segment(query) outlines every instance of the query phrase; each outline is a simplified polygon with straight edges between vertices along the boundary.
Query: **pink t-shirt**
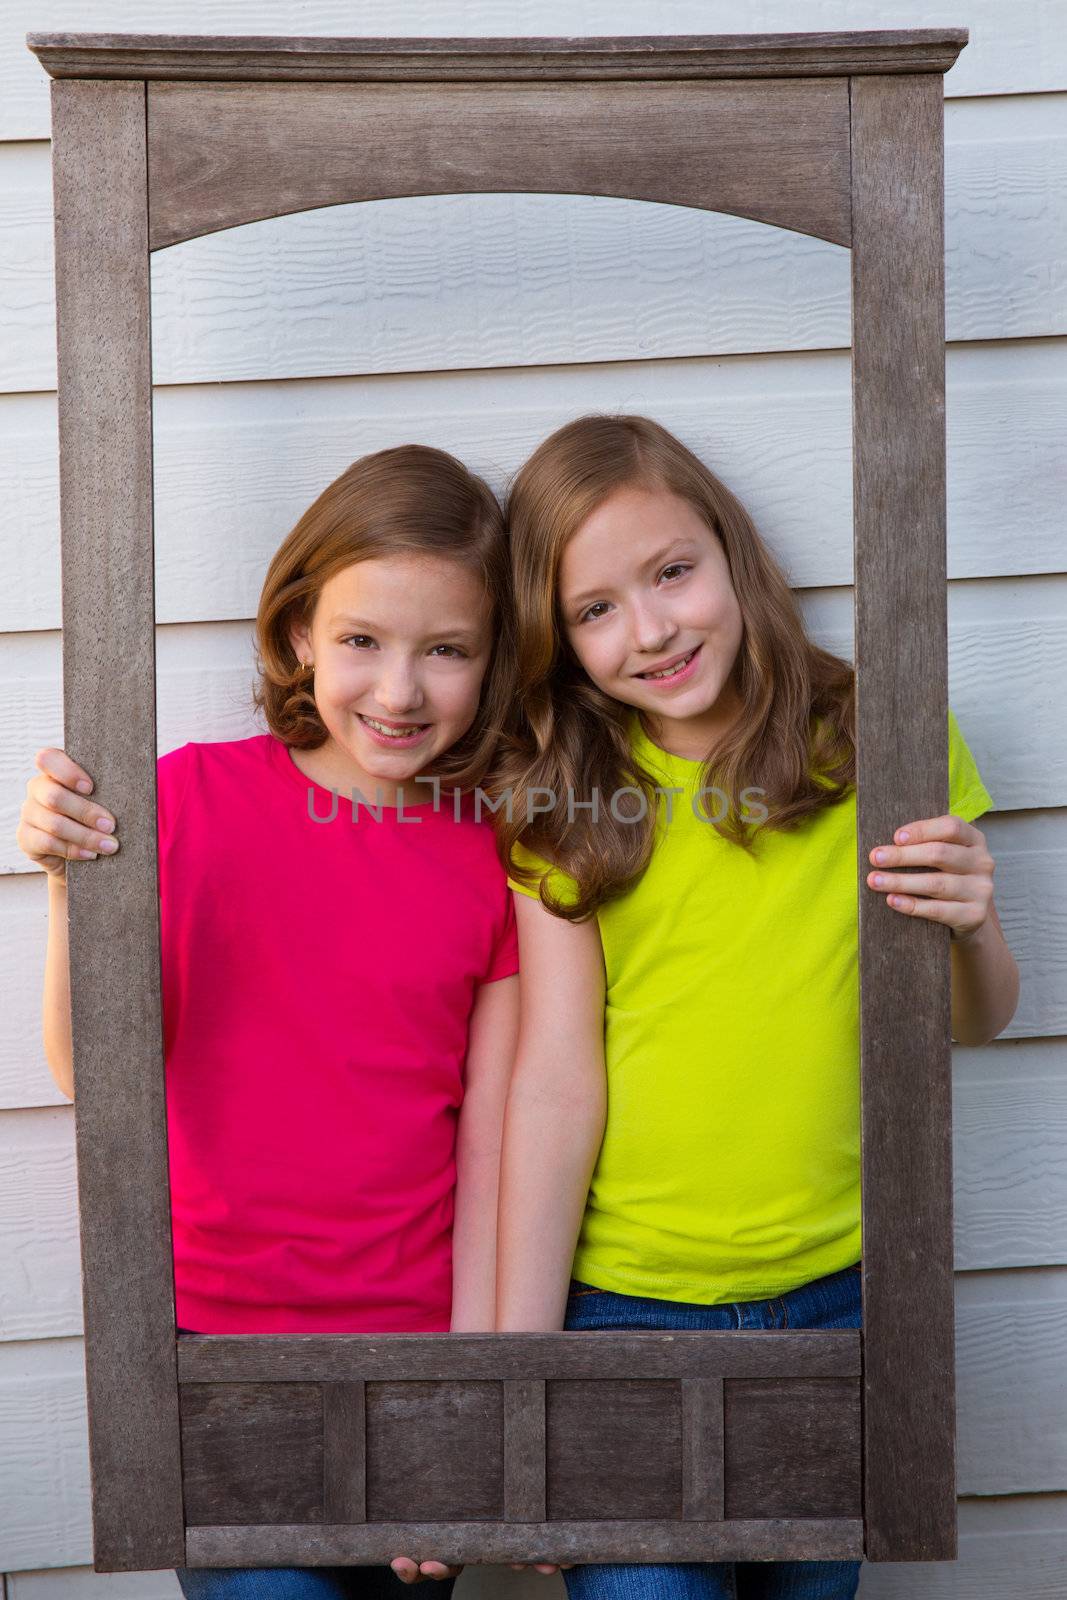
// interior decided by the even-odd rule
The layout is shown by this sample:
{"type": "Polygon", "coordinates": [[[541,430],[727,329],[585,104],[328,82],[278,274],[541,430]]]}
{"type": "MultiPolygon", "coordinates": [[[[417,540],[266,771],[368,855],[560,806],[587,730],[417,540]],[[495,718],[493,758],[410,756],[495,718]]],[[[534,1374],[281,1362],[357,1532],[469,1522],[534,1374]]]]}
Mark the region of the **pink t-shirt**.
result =
{"type": "Polygon", "coordinates": [[[185,745],[158,764],[162,973],[171,1184],[178,1325],[205,1333],[442,1331],[449,1327],[456,1126],[463,1093],[469,1022],[478,987],[518,970],[514,913],[488,818],[476,822],[467,797],[457,823],[447,789],[437,810],[428,785],[404,791],[421,803],[375,814],[312,783],[298,770],[283,742],[267,734],[233,742],[185,745]]]}

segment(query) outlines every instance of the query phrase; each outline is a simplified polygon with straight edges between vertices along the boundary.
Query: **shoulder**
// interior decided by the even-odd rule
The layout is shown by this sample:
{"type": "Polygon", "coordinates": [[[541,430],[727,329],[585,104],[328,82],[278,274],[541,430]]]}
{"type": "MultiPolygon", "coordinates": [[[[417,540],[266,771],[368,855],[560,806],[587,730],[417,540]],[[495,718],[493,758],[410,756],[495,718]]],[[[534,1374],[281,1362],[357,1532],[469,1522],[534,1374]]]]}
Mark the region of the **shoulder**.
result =
{"type": "Polygon", "coordinates": [[[550,894],[562,904],[573,904],[579,895],[576,880],[544,858],[537,855],[519,842],[512,847],[508,880],[509,887],[528,897],[540,900],[541,883],[545,883],[550,894]],[[516,876],[516,868],[521,873],[521,877],[516,876]]]}
{"type": "Polygon", "coordinates": [[[193,796],[205,797],[220,785],[247,780],[271,761],[272,735],[259,735],[240,740],[208,742],[189,742],[159,757],[157,764],[157,795],[162,820],[171,819],[193,796]]]}
{"type": "Polygon", "coordinates": [[[975,760],[954,713],[950,708],[948,716],[949,746],[949,809],[952,814],[972,822],[994,807],[994,801],[984,783],[975,760]]]}

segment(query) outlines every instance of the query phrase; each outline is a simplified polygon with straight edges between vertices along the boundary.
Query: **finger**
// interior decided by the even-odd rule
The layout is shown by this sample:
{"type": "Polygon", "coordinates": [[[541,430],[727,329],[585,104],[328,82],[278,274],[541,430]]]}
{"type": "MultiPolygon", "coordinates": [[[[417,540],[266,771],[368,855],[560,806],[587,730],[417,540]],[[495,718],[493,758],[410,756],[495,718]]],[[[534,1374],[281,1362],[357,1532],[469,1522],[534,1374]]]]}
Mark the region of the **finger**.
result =
{"type": "Polygon", "coordinates": [[[67,845],[74,845],[80,850],[95,853],[113,853],[118,847],[117,840],[105,832],[97,832],[28,799],[23,808],[23,820],[25,824],[67,845]]]}
{"type": "Polygon", "coordinates": [[[19,847],[31,860],[39,862],[43,865],[47,860],[80,860],[97,859],[94,851],[82,850],[73,844],[69,844],[40,829],[23,824],[18,831],[17,840],[19,847]]]}
{"type": "Polygon", "coordinates": [[[978,925],[974,904],[915,898],[903,895],[890,895],[886,902],[895,912],[917,918],[941,923],[962,932],[968,932],[978,925]]]}
{"type": "Polygon", "coordinates": [[[936,839],[924,843],[901,846],[877,846],[870,851],[869,860],[877,867],[890,867],[921,866],[940,868],[947,871],[971,873],[991,869],[992,863],[986,852],[974,846],[954,844],[936,839]]]}
{"type": "Polygon", "coordinates": [[[90,794],[94,786],[93,781],[89,774],[61,749],[47,747],[37,752],[35,763],[41,771],[55,778],[65,786],[84,794],[90,794]]]}
{"type": "Polygon", "coordinates": [[[418,1567],[414,1561],[409,1558],[396,1558],[390,1564],[393,1571],[401,1582],[411,1584],[419,1581],[418,1567]]]}
{"type": "Polygon", "coordinates": [[[32,779],[27,786],[27,795],[29,800],[58,815],[67,816],[89,827],[94,827],[103,832],[114,832],[115,820],[112,814],[98,803],[75,794],[56,778],[46,775],[41,775],[32,779]]]}
{"type": "Polygon", "coordinates": [[[867,881],[870,888],[883,893],[893,893],[936,900],[967,901],[969,897],[970,880],[954,875],[930,873],[891,873],[873,872],[868,875],[867,881]]]}
{"type": "Polygon", "coordinates": [[[921,819],[904,824],[894,832],[894,844],[915,844],[937,839],[952,843],[973,844],[985,838],[972,824],[950,814],[933,818],[921,819]]]}
{"type": "Polygon", "coordinates": [[[436,1561],[425,1561],[420,1564],[419,1570],[424,1576],[436,1580],[446,1579],[458,1576],[463,1569],[459,1566],[452,1567],[436,1561]]]}

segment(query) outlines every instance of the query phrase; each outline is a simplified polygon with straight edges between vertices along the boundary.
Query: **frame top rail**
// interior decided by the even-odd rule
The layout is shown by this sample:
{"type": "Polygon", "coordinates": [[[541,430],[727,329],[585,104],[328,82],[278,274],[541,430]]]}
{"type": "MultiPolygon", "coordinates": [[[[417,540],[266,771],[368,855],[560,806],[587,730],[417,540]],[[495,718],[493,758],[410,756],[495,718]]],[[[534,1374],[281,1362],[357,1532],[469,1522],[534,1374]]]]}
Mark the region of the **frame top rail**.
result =
{"type": "Polygon", "coordinates": [[[811,33],[605,37],[453,38],[358,38],[60,33],[28,33],[27,45],[51,76],[61,78],[222,81],[450,81],[663,80],[947,72],[970,37],[966,28],[933,29],[811,33]]]}

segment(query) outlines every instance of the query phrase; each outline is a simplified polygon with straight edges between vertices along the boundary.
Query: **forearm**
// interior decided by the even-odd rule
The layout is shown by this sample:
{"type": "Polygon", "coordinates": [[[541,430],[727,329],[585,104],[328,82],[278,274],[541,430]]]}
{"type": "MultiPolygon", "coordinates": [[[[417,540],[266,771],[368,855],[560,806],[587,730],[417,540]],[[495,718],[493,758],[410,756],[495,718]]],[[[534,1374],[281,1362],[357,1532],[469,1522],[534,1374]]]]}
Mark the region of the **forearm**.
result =
{"type": "Polygon", "coordinates": [[[452,1244],[452,1297],[451,1330],[455,1332],[492,1331],[494,1327],[497,1232],[496,1222],[498,1198],[500,1153],[499,1127],[497,1137],[479,1140],[461,1120],[457,1146],[457,1176],[452,1244]]]}
{"type": "Polygon", "coordinates": [[[538,1080],[538,1074],[517,1072],[508,1101],[502,1157],[497,1282],[497,1327],[499,1331],[557,1331],[562,1328],[574,1253],[591,1178],[603,1136],[607,1103],[601,1075],[583,1090],[554,1090],[538,1080]]]}
{"type": "Polygon", "coordinates": [[[48,880],[49,926],[45,968],[42,1016],[43,1037],[46,1060],[56,1084],[68,1098],[74,1099],[74,1085],[70,998],[67,891],[64,879],[51,875],[48,880]]]}
{"type": "Polygon", "coordinates": [[[961,1044],[971,1046],[983,1045],[998,1036],[1014,1016],[1019,994],[1019,975],[1016,963],[1005,941],[995,912],[991,912],[981,926],[968,938],[951,941],[952,1032],[954,1039],[961,1044]]]}

